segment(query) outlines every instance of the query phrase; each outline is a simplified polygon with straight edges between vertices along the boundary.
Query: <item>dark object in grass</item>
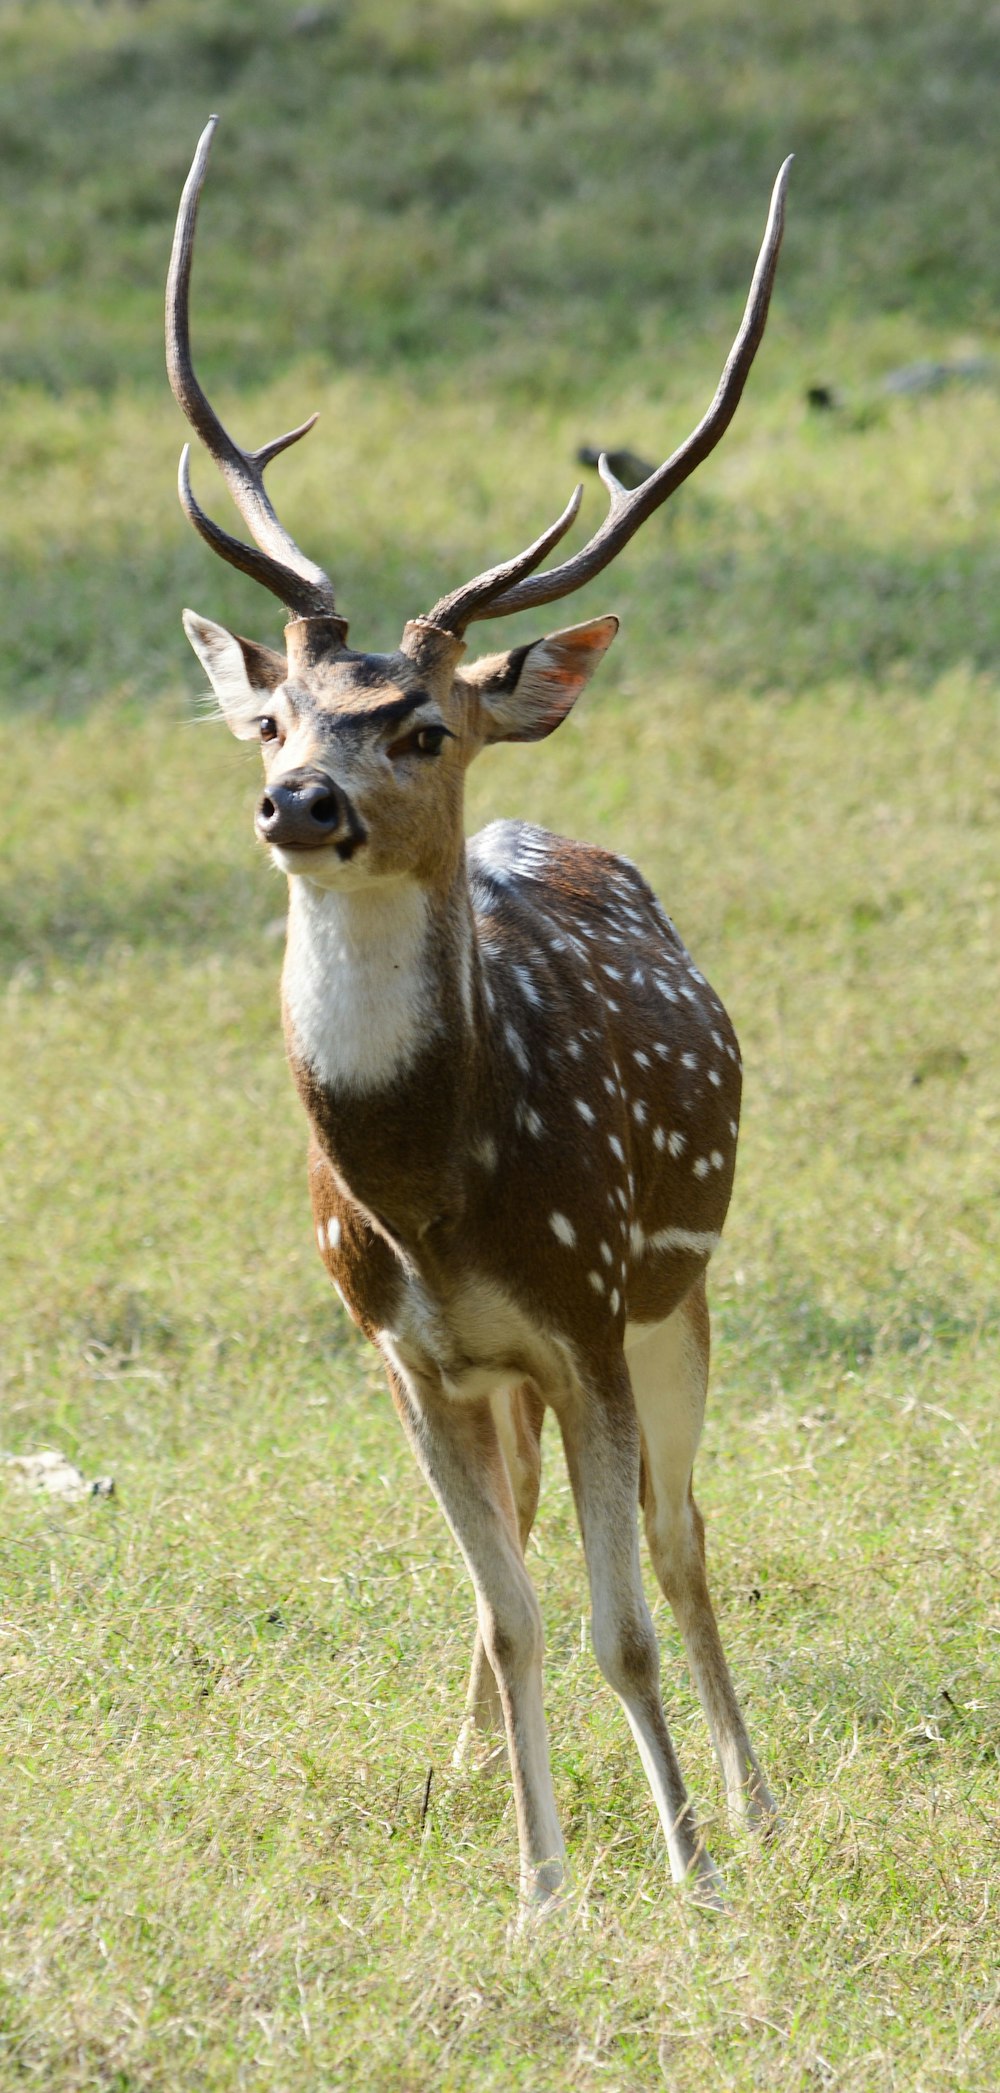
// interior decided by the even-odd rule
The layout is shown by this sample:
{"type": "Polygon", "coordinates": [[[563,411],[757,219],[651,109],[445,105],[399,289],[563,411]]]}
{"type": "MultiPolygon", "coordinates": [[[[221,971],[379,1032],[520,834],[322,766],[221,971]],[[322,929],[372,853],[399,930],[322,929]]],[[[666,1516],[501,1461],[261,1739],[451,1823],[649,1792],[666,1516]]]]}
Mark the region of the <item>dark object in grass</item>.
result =
{"type": "Polygon", "coordinates": [[[624,487],[633,490],[643,484],[655,471],[656,467],[627,447],[611,449],[602,452],[601,448],[583,444],[576,453],[577,462],[596,470],[602,454],[606,456],[611,471],[624,487]]]}
{"type": "Polygon", "coordinates": [[[989,383],[997,376],[997,365],[992,359],[976,356],[945,361],[922,360],[889,373],[882,381],[881,390],[892,395],[910,395],[938,391],[955,384],[989,383]]]}
{"type": "Polygon", "coordinates": [[[915,1087],[930,1079],[940,1078],[953,1079],[961,1075],[969,1065],[969,1054],[956,1044],[945,1044],[928,1050],[922,1056],[911,1075],[911,1084],[915,1087]]]}

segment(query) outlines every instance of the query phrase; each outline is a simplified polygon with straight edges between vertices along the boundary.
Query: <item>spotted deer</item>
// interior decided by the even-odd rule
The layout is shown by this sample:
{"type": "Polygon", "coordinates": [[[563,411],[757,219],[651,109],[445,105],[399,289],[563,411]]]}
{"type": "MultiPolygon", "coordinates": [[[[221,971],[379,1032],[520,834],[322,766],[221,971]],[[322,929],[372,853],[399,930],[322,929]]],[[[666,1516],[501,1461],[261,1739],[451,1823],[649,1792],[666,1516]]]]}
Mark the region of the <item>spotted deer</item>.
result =
{"type": "Polygon", "coordinates": [[[400,1421],[462,1553],[474,1586],[478,1625],[458,1760],[510,1754],[524,1905],[544,1907],[559,1894],[566,1867],[542,1708],[542,1620],[523,1557],[538,1503],[543,1416],[551,1408],[560,1429],[584,1541],[596,1660],[625,1708],[662,1824],[672,1875],[712,1902],[719,1884],[685,1789],[661,1702],[658,1647],[641,1580],[637,1509],[641,1504],[653,1567],[676,1617],[735,1816],[764,1829],[774,1809],[733,1690],[706,1582],[703,1524],[691,1488],[710,1365],[705,1273],[725,1218],[733,1180],[741,1088],[739,1046],[726,1012],[640,873],[629,860],[511,819],[464,839],[463,794],[466,768],[491,743],[541,741],[564,721],[618,631],[615,616],[599,617],[469,663],[466,628],[564,598],[600,572],[720,440],[735,411],[765,325],[783,226],[788,161],[779,174],[745,313],[712,405],[687,441],[637,488],[626,492],[601,460],[610,513],[583,549],[538,572],[577,514],[580,488],[557,521],[517,557],[478,575],[408,622],[394,654],[356,652],[327,575],[298,550],[264,491],[263,468],[313,422],[249,452],[224,430],[193,371],[188,296],[196,218],[215,122],[204,130],[180,203],[167,288],[167,363],[175,397],[222,474],[255,544],[233,538],[198,506],[184,447],[178,480],[183,509],[211,548],[275,594],[289,614],[280,653],[186,611],[183,624],[234,735],[261,743],[265,778],[254,825],[290,890],[282,994],[287,1056],[309,1123],[309,1180],[318,1252],[351,1318],[380,1351],[400,1421]]]}

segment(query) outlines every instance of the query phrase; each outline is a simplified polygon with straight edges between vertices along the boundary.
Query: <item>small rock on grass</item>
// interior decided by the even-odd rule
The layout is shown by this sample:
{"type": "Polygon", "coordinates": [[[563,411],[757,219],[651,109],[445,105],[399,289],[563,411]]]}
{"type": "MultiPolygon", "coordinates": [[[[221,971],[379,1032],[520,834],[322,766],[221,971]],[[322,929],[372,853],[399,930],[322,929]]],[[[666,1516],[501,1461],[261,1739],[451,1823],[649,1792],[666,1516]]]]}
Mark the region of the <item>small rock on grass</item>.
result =
{"type": "Polygon", "coordinates": [[[90,1481],[62,1454],[51,1448],[26,1456],[0,1454],[0,1466],[19,1487],[55,1496],[67,1501],[78,1501],[92,1497],[107,1498],[114,1494],[115,1484],[112,1476],[101,1476],[90,1481]]]}

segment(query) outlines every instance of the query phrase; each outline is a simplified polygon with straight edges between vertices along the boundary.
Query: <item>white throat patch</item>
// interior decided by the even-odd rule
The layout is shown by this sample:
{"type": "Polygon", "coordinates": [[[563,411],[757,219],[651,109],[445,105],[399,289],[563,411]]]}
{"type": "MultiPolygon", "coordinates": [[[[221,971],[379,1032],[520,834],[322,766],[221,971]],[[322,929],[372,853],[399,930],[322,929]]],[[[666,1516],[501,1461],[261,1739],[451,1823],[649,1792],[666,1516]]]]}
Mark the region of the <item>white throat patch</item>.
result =
{"type": "Polygon", "coordinates": [[[301,877],[289,881],[288,937],[282,979],[283,1002],[296,1053],[325,1087],[362,1093],[384,1087],[405,1071],[435,1026],[431,970],[427,952],[428,904],[425,892],[413,882],[400,879],[340,892],[322,888],[301,877]]]}

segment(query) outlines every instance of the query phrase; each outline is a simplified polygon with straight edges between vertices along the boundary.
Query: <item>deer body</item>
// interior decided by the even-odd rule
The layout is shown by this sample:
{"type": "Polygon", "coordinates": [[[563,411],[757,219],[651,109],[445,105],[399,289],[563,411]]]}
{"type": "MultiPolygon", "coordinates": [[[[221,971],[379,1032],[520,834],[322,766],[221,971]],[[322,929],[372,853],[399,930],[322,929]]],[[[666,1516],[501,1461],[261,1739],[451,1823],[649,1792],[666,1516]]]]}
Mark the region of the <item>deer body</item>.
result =
{"type": "Polygon", "coordinates": [[[410,1266],[440,1302],[469,1275],[487,1274],[545,1328],[558,1300],[568,1337],[599,1348],[626,1325],[664,1319],[704,1268],[720,1234],[732,1183],[740,1084],[737,1048],[727,1017],[633,867],[604,853],[516,823],[503,823],[473,841],[462,906],[452,909],[453,949],[442,952],[443,925],[401,893],[387,904],[403,921],[383,931],[390,954],[401,954],[418,922],[411,967],[386,953],[381,995],[372,980],[372,900],[332,897],[294,882],[286,968],[285,1011],[290,1062],[314,1132],[313,1205],[323,1255],[359,1324],[373,1340],[387,1328],[387,1277],[368,1275],[368,1248],[373,1232],[388,1245],[401,1307],[410,1266]],[[356,1061],[333,1043],[356,1025],[344,1012],[360,1013],[356,1061]],[[324,981],[325,1009],[303,990],[303,979],[324,981]],[[413,1022],[395,1024],[396,997],[413,1022]],[[394,1062],[377,1051],[388,1041],[396,1048],[394,1062]]]}
{"type": "MultiPolygon", "coordinates": [[[[703,1276],[727,1214],[735,1162],[742,1070],[729,1018],[639,873],[628,861],[518,822],[496,822],[466,845],[462,819],[465,770],[490,742],[541,740],[562,722],[616,634],[617,620],[604,617],[467,665],[463,633],[471,619],[566,593],[613,552],[704,450],[706,422],[677,457],[630,496],[615,486],[605,530],[563,567],[529,577],[572,520],[575,504],[532,548],[411,620],[394,655],[355,653],[326,579],[283,532],[263,491],[262,468],[289,437],[252,454],[240,452],[215,418],[190,368],[186,302],[194,219],[212,128],[208,128],[182,201],[168,291],[168,359],[177,395],[224,470],[260,550],[230,539],[197,508],[182,459],[181,496],[203,536],[293,606],[281,655],[186,612],[185,625],[234,733],[261,741],[266,779],[255,825],[291,890],[282,990],[287,1053],[310,1126],[309,1177],[318,1250],[350,1315],[381,1352],[397,1412],[466,1560],[475,1590],[478,1626],[460,1755],[505,1736],[515,1792],[524,1899],[545,1905],[559,1889],[565,1867],[542,1709],[540,1614],[523,1558],[538,1500],[542,1421],[550,1409],[558,1422],[585,1541],[595,1655],[625,1707],[663,1825],[673,1874],[714,1897],[716,1876],[695,1824],[662,1709],[657,1645],[642,1588],[636,1511],[641,1502],[653,1566],[676,1615],[735,1814],[763,1822],[774,1809],[736,1702],[707,1589],[702,1524],[690,1489],[707,1388],[709,1332],[703,1276]]],[[[781,177],[748,311],[714,409],[713,442],[733,409],[763,324],[781,229],[781,177]]]]}

